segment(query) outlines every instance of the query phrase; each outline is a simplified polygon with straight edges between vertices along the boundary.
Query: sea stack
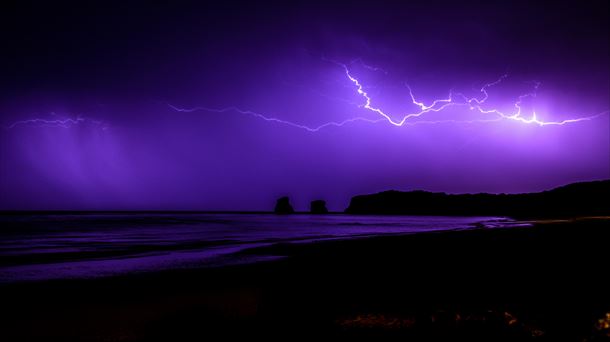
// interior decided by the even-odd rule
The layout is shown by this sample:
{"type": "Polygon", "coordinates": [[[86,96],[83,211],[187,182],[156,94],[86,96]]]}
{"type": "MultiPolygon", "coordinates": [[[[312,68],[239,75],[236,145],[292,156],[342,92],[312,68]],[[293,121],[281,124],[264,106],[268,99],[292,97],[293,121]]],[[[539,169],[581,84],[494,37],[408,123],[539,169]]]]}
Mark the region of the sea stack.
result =
{"type": "Polygon", "coordinates": [[[290,214],[294,213],[294,209],[291,205],[288,197],[282,197],[277,200],[276,205],[274,211],[277,214],[290,214]]]}
{"type": "Polygon", "coordinates": [[[328,209],[326,207],[326,202],[323,200],[315,200],[311,202],[310,206],[310,210],[311,214],[324,214],[328,213],[328,209]]]}

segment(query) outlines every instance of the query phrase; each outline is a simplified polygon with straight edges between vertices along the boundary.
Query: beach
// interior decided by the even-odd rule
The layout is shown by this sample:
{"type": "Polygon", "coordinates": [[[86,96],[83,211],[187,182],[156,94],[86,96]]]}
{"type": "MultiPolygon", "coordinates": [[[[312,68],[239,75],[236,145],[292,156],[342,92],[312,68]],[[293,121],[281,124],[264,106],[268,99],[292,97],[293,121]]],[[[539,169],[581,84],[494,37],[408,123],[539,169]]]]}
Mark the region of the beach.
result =
{"type": "Polygon", "coordinates": [[[311,241],[304,243],[278,243],[242,250],[241,255],[267,255],[268,261],[215,267],[174,269],[98,278],[19,282],[0,285],[2,308],[0,339],[4,341],[60,340],[65,341],[180,341],[258,337],[277,340],[303,340],[307,339],[444,341],[451,340],[489,341],[600,341],[609,338],[610,282],[607,277],[609,232],[607,218],[535,221],[531,227],[487,228],[372,237],[344,240],[311,241]]]}

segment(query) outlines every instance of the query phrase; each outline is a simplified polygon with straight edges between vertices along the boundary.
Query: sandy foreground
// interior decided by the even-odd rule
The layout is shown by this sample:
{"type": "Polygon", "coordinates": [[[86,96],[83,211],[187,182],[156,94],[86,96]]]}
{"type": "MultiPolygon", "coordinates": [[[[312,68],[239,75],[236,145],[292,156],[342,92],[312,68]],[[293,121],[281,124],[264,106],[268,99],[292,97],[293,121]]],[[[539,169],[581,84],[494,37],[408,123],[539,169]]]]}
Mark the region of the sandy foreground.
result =
{"type": "Polygon", "coordinates": [[[535,227],[442,232],[301,244],[281,244],[242,252],[284,257],[277,260],[248,265],[170,271],[109,278],[4,284],[0,286],[1,319],[0,341],[194,341],[259,338],[288,340],[310,340],[316,338],[332,338],[336,340],[486,341],[604,341],[610,338],[610,218],[536,221],[535,227]]]}

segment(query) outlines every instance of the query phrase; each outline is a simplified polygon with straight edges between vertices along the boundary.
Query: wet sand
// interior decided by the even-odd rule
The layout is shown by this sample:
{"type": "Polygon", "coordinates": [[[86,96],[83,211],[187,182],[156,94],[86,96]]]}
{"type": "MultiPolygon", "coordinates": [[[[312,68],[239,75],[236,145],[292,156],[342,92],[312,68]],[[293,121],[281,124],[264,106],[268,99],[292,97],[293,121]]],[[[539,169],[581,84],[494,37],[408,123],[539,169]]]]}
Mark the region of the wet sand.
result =
{"type": "Polygon", "coordinates": [[[609,218],[538,222],[531,228],[481,229],[466,231],[442,232],[301,244],[280,244],[243,252],[285,257],[278,260],[254,264],[217,268],[177,270],[100,279],[51,281],[0,285],[1,318],[0,341],[195,341],[263,337],[268,339],[295,340],[330,338],[337,340],[482,341],[599,341],[609,339],[610,301],[610,229],[609,218]]]}

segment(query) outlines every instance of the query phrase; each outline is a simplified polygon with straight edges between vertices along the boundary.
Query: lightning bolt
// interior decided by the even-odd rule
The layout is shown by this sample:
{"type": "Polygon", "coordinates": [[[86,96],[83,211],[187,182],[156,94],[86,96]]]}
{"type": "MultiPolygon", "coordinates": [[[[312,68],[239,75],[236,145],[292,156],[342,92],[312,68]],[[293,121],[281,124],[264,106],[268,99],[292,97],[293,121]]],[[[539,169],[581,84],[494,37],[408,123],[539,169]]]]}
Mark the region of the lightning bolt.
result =
{"type": "Polygon", "coordinates": [[[357,93],[365,99],[365,103],[359,106],[373,112],[383,117],[386,121],[395,126],[403,126],[408,119],[421,116],[428,112],[438,112],[453,104],[452,95],[450,92],[449,98],[445,99],[435,100],[431,105],[427,106],[423,103],[416,100],[410,87],[407,85],[412,103],[421,109],[419,112],[403,115],[402,119],[398,121],[394,121],[389,115],[379,108],[372,106],[372,100],[368,93],[364,89],[364,87],[358,79],[351,74],[349,69],[346,64],[337,63],[344,68],[347,77],[356,87],[357,93]]]}
{"type": "MultiPolygon", "coordinates": [[[[518,96],[511,112],[506,113],[496,108],[487,108],[487,101],[490,97],[489,89],[501,83],[507,78],[507,74],[501,75],[497,80],[483,85],[479,90],[481,95],[477,97],[468,97],[462,93],[456,93],[451,90],[446,98],[437,99],[428,104],[417,99],[411,87],[405,84],[409,96],[410,104],[419,109],[414,112],[396,116],[388,113],[373,104],[373,99],[363,84],[353,73],[347,64],[321,57],[324,61],[332,63],[342,68],[349,83],[356,94],[365,102],[360,104],[342,99],[342,101],[373,113],[379,117],[375,119],[360,116],[338,121],[330,121],[317,126],[310,126],[234,106],[222,108],[214,108],[201,106],[190,108],[182,108],[166,102],[168,107],[177,112],[189,113],[199,111],[218,113],[234,112],[255,117],[262,120],[290,126],[310,132],[316,132],[329,127],[339,127],[356,122],[375,123],[386,122],[396,127],[426,124],[467,124],[497,122],[503,120],[508,120],[526,124],[534,124],[540,126],[557,126],[591,120],[609,114],[608,110],[590,116],[567,119],[559,121],[547,121],[539,119],[535,110],[527,117],[523,112],[522,105],[525,99],[536,97],[541,82],[535,82],[531,92],[518,96]],[[488,117],[480,119],[466,120],[445,119],[441,120],[412,120],[424,116],[429,113],[440,112],[450,107],[462,106],[488,117]]],[[[86,124],[101,126],[104,130],[110,128],[107,124],[99,120],[79,116],[75,118],[60,118],[54,119],[36,118],[17,121],[4,128],[11,129],[21,126],[48,127],[68,128],[79,125],[86,124]]],[[[351,60],[350,65],[357,63],[369,71],[389,74],[386,70],[365,64],[361,59],[351,60]]],[[[316,92],[320,95],[331,99],[335,98],[316,92]]]]}
{"type": "MultiPolygon", "coordinates": [[[[412,104],[419,108],[419,112],[402,115],[402,119],[397,121],[394,120],[380,108],[372,106],[372,99],[366,91],[361,83],[350,71],[347,65],[330,60],[329,61],[343,67],[346,76],[354,85],[358,94],[365,99],[365,103],[360,106],[383,117],[386,121],[395,126],[404,126],[408,119],[419,117],[429,112],[439,112],[450,106],[469,106],[470,110],[475,110],[483,114],[494,114],[498,116],[498,120],[470,120],[469,122],[482,122],[498,121],[503,119],[512,120],[527,124],[536,124],[540,126],[555,125],[561,125],[591,120],[609,113],[604,111],[595,115],[557,121],[545,121],[538,119],[535,110],[531,117],[527,118],[522,115],[522,104],[524,99],[530,97],[536,97],[540,82],[534,82],[534,88],[532,92],[526,94],[520,95],[514,105],[515,111],[509,114],[503,112],[497,109],[486,109],[482,107],[489,97],[488,88],[492,87],[499,84],[508,77],[507,73],[503,75],[495,81],[482,86],[480,91],[484,96],[480,99],[475,97],[469,98],[460,93],[456,94],[450,91],[448,98],[444,99],[434,100],[430,105],[426,105],[422,102],[417,100],[414,95],[410,86],[406,84],[412,104]],[[461,97],[464,102],[458,102],[454,99],[454,95],[461,97]]],[[[447,120],[433,121],[428,123],[436,123],[447,122],[447,120]]],[[[462,121],[448,120],[451,122],[467,122],[469,121],[462,121]]]]}
{"type": "Polygon", "coordinates": [[[237,107],[233,107],[221,108],[222,109],[204,107],[184,108],[180,108],[168,103],[167,105],[172,109],[179,112],[184,112],[188,113],[198,111],[215,112],[217,113],[234,112],[253,116],[260,119],[270,122],[274,122],[287,125],[305,130],[311,132],[316,132],[324,128],[332,126],[339,127],[349,123],[360,121],[371,123],[376,123],[381,121],[384,119],[379,119],[375,120],[362,117],[357,117],[344,120],[339,122],[331,121],[318,126],[313,127],[299,124],[289,121],[280,119],[249,110],[243,110],[237,107]]]}
{"type": "MultiPolygon", "coordinates": [[[[101,126],[104,131],[110,127],[106,123],[102,121],[80,116],[75,117],[77,118],[61,118],[55,119],[39,118],[35,118],[23,120],[16,121],[9,125],[4,127],[6,129],[12,129],[22,126],[47,127],[62,128],[68,128],[79,125],[86,124],[97,126],[101,126]]],[[[50,116],[57,116],[53,111],[50,116]]]]}
{"type": "MultiPolygon", "coordinates": [[[[362,83],[350,70],[347,64],[342,63],[322,57],[323,60],[334,64],[343,69],[346,77],[351,83],[357,95],[363,99],[364,103],[355,105],[369,111],[381,117],[377,119],[371,119],[363,117],[356,117],[340,121],[332,121],[313,127],[278,118],[249,110],[244,110],[234,106],[223,108],[198,107],[190,108],[180,108],[171,104],[166,104],[172,109],[179,112],[190,112],[201,111],[221,113],[234,112],[253,116],[266,121],[278,123],[302,129],[313,133],[331,126],[340,127],[350,123],[361,121],[361,122],[374,123],[386,122],[396,127],[424,124],[440,124],[447,123],[458,124],[462,123],[466,124],[495,122],[503,120],[509,120],[527,124],[535,124],[540,126],[561,125],[591,120],[607,114],[607,110],[594,115],[558,121],[547,121],[539,119],[535,111],[528,118],[523,114],[522,103],[527,98],[535,98],[541,82],[533,82],[534,86],[531,92],[518,96],[513,106],[514,110],[508,114],[495,108],[485,108],[486,102],[490,96],[488,89],[501,83],[508,77],[508,73],[501,75],[497,80],[483,85],[479,90],[481,97],[468,97],[462,93],[454,93],[452,89],[446,98],[438,99],[426,104],[416,98],[412,89],[407,83],[406,86],[411,104],[418,108],[417,112],[399,115],[400,119],[393,119],[394,115],[385,112],[379,107],[373,105],[373,100],[362,83]],[[468,120],[409,120],[421,117],[428,113],[442,111],[453,106],[463,106],[487,116],[492,115],[491,118],[468,120]]],[[[354,59],[350,64],[358,63],[367,70],[389,74],[385,70],[365,64],[361,59],[354,59]]],[[[333,98],[326,95],[320,94],[328,98],[333,98]]]]}

